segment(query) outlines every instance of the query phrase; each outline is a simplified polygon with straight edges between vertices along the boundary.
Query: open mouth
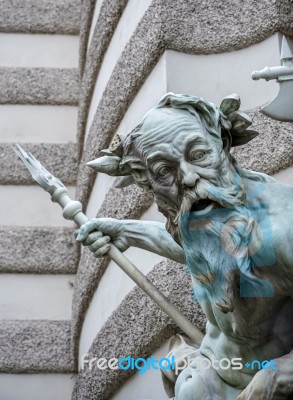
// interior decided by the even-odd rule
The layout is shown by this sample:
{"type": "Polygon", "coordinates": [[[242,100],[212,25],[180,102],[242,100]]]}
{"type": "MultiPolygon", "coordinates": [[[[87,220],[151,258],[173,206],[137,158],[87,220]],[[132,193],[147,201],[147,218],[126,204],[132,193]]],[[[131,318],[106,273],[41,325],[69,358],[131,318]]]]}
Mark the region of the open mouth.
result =
{"type": "Polygon", "coordinates": [[[193,203],[190,210],[192,212],[205,210],[208,211],[214,208],[218,208],[222,206],[218,203],[214,201],[207,198],[205,199],[201,199],[193,203]]]}

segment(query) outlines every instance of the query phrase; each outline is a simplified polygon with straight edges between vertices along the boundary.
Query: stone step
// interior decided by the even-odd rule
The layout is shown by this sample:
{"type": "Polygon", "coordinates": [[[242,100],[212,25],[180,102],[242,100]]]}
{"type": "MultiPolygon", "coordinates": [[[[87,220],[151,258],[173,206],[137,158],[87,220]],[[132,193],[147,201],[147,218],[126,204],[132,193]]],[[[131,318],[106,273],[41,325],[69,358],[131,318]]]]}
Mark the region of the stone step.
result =
{"type": "MultiPolygon", "coordinates": [[[[56,144],[50,143],[40,143],[36,144],[28,143],[20,143],[21,146],[25,151],[30,152],[54,175],[60,179],[65,185],[75,185],[78,171],[77,145],[73,143],[60,143],[56,144]]],[[[28,170],[18,159],[10,144],[12,143],[0,143],[0,185],[28,185],[35,184],[28,170]]]]}
{"type": "Polygon", "coordinates": [[[12,0],[6,1],[2,0],[0,3],[0,31],[5,32],[40,33],[55,33],[76,35],[79,33],[81,4],[81,0],[12,0]]]}
{"type": "MultiPolygon", "coordinates": [[[[35,227],[52,227],[53,229],[56,227],[74,227],[74,222],[63,218],[62,214],[62,210],[59,204],[52,202],[50,195],[36,184],[34,185],[0,185],[0,226],[35,227]]],[[[75,199],[75,187],[67,185],[68,193],[71,199],[75,199]]]]}
{"type": "Polygon", "coordinates": [[[65,373],[74,372],[74,368],[71,355],[70,346],[70,321],[25,320],[27,321],[11,320],[2,320],[0,323],[0,372],[11,373],[42,373],[46,372],[65,373]]]}
{"type": "Polygon", "coordinates": [[[6,400],[70,400],[75,381],[75,377],[72,373],[68,374],[44,373],[46,374],[24,374],[0,373],[0,385],[1,399],[6,400]]]}
{"type": "Polygon", "coordinates": [[[79,89],[79,79],[78,70],[74,68],[16,68],[0,67],[0,104],[29,104],[74,105],[78,105],[79,89]]]}
{"type": "Polygon", "coordinates": [[[74,230],[70,228],[50,227],[24,227],[0,226],[0,233],[1,252],[0,265],[0,273],[16,273],[55,274],[74,274],[77,268],[79,256],[79,250],[73,234],[74,230]]]}
{"type": "Polygon", "coordinates": [[[22,105],[9,104],[5,105],[0,105],[0,122],[1,142],[31,143],[76,143],[76,133],[78,108],[73,106],[61,105],[22,105]]]}
{"type": "Polygon", "coordinates": [[[67,320],[71,320],[71,314],[73,290],[75,279],[75,275],[48,274],[46,275],[22,273],[23,274],[10,273],[5,274],[1,274],[0,285],[0,320],[19,320],[23,321],[28,320],[50,320],[54,321],[67,320]]]}
{"type": "Polygon", "coordinates": [[[42,68],[78,68],[79,36],[48,34],[26,34],[4,33],[0,33],[0,65],[3,67],[20,67],[31,68],[35,67],[42,68]]]}

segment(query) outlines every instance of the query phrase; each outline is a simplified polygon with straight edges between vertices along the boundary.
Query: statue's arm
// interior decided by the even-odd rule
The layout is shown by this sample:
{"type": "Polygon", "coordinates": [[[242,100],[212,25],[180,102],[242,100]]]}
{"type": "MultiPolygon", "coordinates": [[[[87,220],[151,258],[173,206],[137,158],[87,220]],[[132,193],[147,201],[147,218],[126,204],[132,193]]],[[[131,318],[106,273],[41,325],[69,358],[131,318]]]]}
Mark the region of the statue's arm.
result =
{"type": "Polygon", "coordinates": [[[184,263],[183,249],[175,242],[171,235],[167,232],[163,223],[152,221],[126,220],[118,220],[110,218],[93,218],[86,223],[80,228],[76,239],[89,247],[96,257],[101,257],[105,256],[109,249],[109,243],[111,242],[122,252],[132,246],[141,248],[178,262],[184,263]]]}
{"type": "Polygon", "coordinates": [[[183,251],[182,247],[177,244],[169,233],[167,232],[163,223],[152,221],[139,221],[131,220],[129,224],[126,224],[126,230],[129,237],[130,246],[135,246],[158,254],[178,262],[183,263],[184,261],[183,251]]]}

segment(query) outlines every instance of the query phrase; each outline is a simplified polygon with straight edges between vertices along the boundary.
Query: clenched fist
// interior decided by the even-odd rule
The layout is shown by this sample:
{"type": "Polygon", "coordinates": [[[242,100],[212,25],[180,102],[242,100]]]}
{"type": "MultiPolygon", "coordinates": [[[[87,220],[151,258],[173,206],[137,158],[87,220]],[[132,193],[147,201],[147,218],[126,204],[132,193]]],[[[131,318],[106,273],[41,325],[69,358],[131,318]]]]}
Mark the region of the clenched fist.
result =
{"type": "Polygon", "coordinates": [[[110,242],[122,252],[133,246],[147,250],[168,258],[175,261],[183,263],[184,259],[183,249],[176,243],[172,237],[166,230],[164,224],[154,221],[126,220],[119,220],[112,218],[93,218],[82,225],[80,229],[76,231],[76,240],[89,247],[90,251],[94,253],[95,257],[104,257],[110,249],[110,242]]]}
{"type": "Polygon", "coordinates": [[[88,246],[90,251],[93,252],[95,257],[104,257],[110,249],[110,242],[114,244],[119,250],[123,252],[130,247],[129,239],[127,236],[126,229],[127,221],[123,221],[110,218],[93,218],[82,225],[80,229],[76,231],[76,240],[82,243],[83,245],[88,246]]]}

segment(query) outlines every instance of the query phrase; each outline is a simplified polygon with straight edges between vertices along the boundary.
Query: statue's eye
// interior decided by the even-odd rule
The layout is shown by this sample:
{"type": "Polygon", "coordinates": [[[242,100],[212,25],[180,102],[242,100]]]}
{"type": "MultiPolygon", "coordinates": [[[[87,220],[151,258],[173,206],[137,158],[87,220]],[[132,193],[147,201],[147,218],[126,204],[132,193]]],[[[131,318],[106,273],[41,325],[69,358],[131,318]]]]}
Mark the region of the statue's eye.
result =
{"type": "Polygon", "coordinates": [[[156,172],[156,175],[160,177],[164,177],[168,175],[169,174],[171,170],[170,168],[166,166],[161,166],[163,167],[158,168],[156,172]]]}
{"type": "Polygon", "coordinates": [[[189,155],[189,161],[199,161],[203,160],[206,154],[206,152],[202,151],[192,151],[189,155]]]}

